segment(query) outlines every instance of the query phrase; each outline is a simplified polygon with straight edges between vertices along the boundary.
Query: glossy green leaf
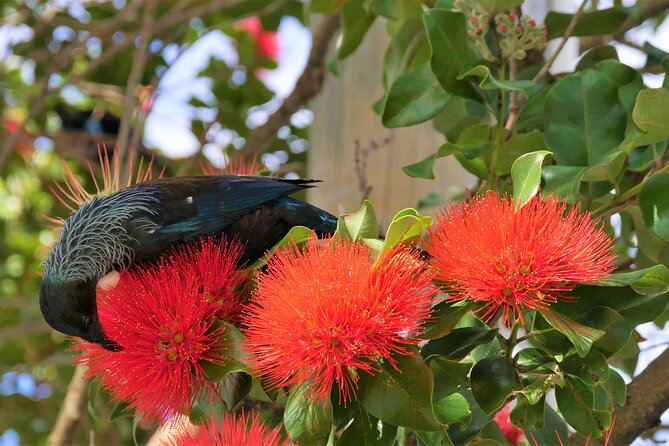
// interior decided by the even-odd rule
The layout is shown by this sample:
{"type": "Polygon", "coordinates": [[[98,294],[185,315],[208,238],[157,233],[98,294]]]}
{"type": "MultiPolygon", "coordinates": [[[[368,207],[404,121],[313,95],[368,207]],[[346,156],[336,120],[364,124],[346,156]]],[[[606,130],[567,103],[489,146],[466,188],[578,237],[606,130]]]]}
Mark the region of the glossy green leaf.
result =
{"type": "Polygon", "coordinates": [[[510,174],[512,165],[521,156],[536,151],[545,149],[546,147],[542,131],[534,130],[528,133],[513,133],[508,139],[504,139],[497,149],[497,164],[495,170],[496,176],[504,176],[510,174]]]}
{"type": "Polygon", "coordinates": [[[465,390],[462,393],[469,403],[470,409],[472,416],[471,421],[468,425],[463,427],[460,423],[453,424],[448,427],[448,436],[455,445],[462,445],[469,444],[470,441],[478,436],[481,431],[492,419],[492,415],[488,415],[483,412],[476,402],[470,390],[465,390]]]}
{"type": "Polygon", "coordinates": [[[658,173],[649,178],[643,185],[639,197],[639,205],[647,228],[657,236],[664,240],[669,240],[669,194],[666,193],[669,187],[669,173],[658,173]]]}
{"type": "Polygon", "coordinates": [[[612,418],[609,412],[594,409],[594,394],[592,388],[575,378],[565,377],[565,386],[556,388],[555,395],[558,407],[565,420],[577,431],[585,436],[591,435],[594,438],[598,438],[602,435],[603,431],[608,429],[611,425],[612,418]]]}
{"type": "Polygon", "coordinates": [[[456,393],[452,394],[434,401],[434,412],[436,417],[442,424],[447,425],[454,423],[460,423],[464,426],[468,425],[471,420],[471,412],[469,408],[469,404],[462,394],[456,393]]]}
{"type": "Polygon", "coordinates": [[[469,312],[474,306],[474,302],[468,301],[455,302],[447,301],[443,301],[434,307],[431,319],[426,325],[425,332],[419,336],[424,339],[435,339],[440,338],[450,333],[463,316],[469,312]]]}
{"type": "Polygon", "coordinates": [[[360,209],[353,213],[340,215],[338,221],[336,233],[351,240],[359,240],[365,238],[376,239],[379,234],[379,228],[374,209],[369,201],[365,200],[360,209]]]}
{"type": "Polygon", "coordinates": [[[437,400],[441,399],[455,392],[468,387],[469,383],[469,374],[473,364],[468,362],[460,362],[448,359],[438,355],[432,355],[425,360],[432,371],[434,376],[435,385],[433,398],[437,400]]]}
{"type": "Polygon", "coordinates": [[[262,267],[269,260],[276,250],[286,246],[302,243],[309,240],[314,234],[311,229],[303,226],[293,226],[285,236],[260,259],[254,263],[253,268],[256,269],[262,267]]]}
{"type": "Polygon", "coordinates": [[[454,329],[447,335],[441,338],[432,340],[425,346],[421,349],[421,353],[425,358],[435,353],[450,359],[458,360],[463,358],[473,350],[477,346],[487,344],[496,338],[497,329],[490,329],[483,327],[464,327],[454,329]]]}
{"type": "Polygon", "coordinates": [[[575,71],[581,71],[590,68],[594,68],[599,63],[604,60],[611,59],[618,60],[618,54],[616,48],[611,45],[601,45],[588,50],[580,59],[577,64],[575,71]]]}
{"type": "Polygon", "coordinates": [[[539,190],[541,179],[541,172],[542,164],[546,156],[551,155],[551,152],[544,150],[540,150],[523,155],[516,159],[511,168],[511,175],[513,183],[513,195],[516,206],[521,207],[531,199],[539,190]]]}
{"type": "Polygon", "coordinates": [[[631,286],[637,293],[651,296],[666,293],[669,289],[669,269],[664,265],[660,264],[651,267],[639,270],[622,273],[614,273],[603,279],[591,282],[592,285],[608,287],[620,287],[631,286]]]}
{"type": "Polygon", "coordinates": [[[595,306],[589,310],[577,320],[585,325],[591,327],[599,329],[605,332],[604,336],[594,343],[593,347],[608,357],[612,356],[625,346],[631,335],[633,328],[631,321],[621,315],[616,311],[610,308],[602,306],[595,306]]]}
{"type": "MultiPolygon", "coordinates": [[[[572,33],[573,36],[594,36],[610,34],[616,31],[629,16],[629,12],[621,8],[610,8],[582,13],[572,33]]],[[[563,36],[572,19],[573,14],[550,11],[546,17],[545,22],[547,30],[547,37],[550,39],[563,36]]]]}
{"type": "Polygon", "coordinates": [[[420,241],[423,231],[427,229],[432,223],[432,217],[422,215],[414,209],[404,209],[394,216],[386,232],[383,249],[391,248],[400,243],[409,246],[415,246],[420,241]]]}
{"type": "Polygon", "coordinates": [[[544,189],[554,192],[560,199],[567,199],[572,202],[576,200],[579,194],[582,178],[587,169],[586,167],[553,165],[544,167],[542,172],[545,182],[544,189]]]}
{"type": "Polygon", "coordinates": [[[627,391],[626,393],[627,387],[623,378],[614,368],[610,368],[609,373],[609,379],[602,385],[608,394],[612,403],[618,407],[622,407],[626,401],[627,391]]]}
{"type": "Polygon", "coordinates": [[[416,432],[417,437],[421,441],[417,444],[420,446],[453,446],[453,443],[450,439],[445,431],[438,431],[434,432],[416,432]]]}
{"type": "Polygon", "coordinates": [[[554,85],[546,98],[545,107],[545,125],[544,134],[547,145],[560,165],[577,166],[593,166],[607,162],[607,157],[623,140],[627,117],[624,109],[619,101],[616,83],[605,75],[593,70],[588,70],[566,76],[554,85]]]}
{"type": "Polygon", "coordinates": [[[341,9],[342,31],[342,38],[337,51],[337,59],[343,59],[353,53],[358,47],[367,32],[376,18],[374,14],[371,14],[365,9],[363,0],[350,0],[345,3],[341,9]]]}
{"type": "Polygon", "coordinates": [[[526,435],[530,438],[534,437],[538,445],[543,446],[564,446],[561,439],[568,439],[570,433],[566,424],[561,416],[549,405],[545,405],[545,420],[543,428],[534,428],[529,430],[532,436],[526,435]]]}
{"type": "Polygon", "coordinates": [[[573,354],[566,357],[560,364],[561,371],[579,378],[585,385],[594,386],[606,382],[609,376],[609,367],[605,356],[597,350],[591,349],[585,357],[581,357],[573,354]]]}
{"type": "Polygon", "coordinates": [[[433,74],[429,63],[424,63],[407,73],[400,75],[391,86],[386,99],[382,116],[383,125],[390,128],[411,126],[425,121],[434,117],[444,109],[449,96],[440,85],[433,74]]]}
{"type": "Polygon", "coordinates": [[[335,444],[345,446],[356,444],[363,446],[393,446],[395,443],[395,439],[397,431],[397,427],[383,422],[368,414],[358,402],[354,403],[355,409],[353,421],[342,434],[335,444]]]}
{"type": "Polygon", "coordinates": [[[466,33],[465,17],[462,13],[441,9],[431,9],[424,13],[423,18],[432,52],[431,65],[433,72],[446,92],[450,94],[477,98],[477,94],[469,81],[457,79],[460,73],[481,63],[480,55],[466,33]]]}
{"type": "Polygon", "coordinates": [[[432,400],[434,388],[434,380],[431,370],[419,355],[402,355],[396,357],[396,368],[385,362],[379,365],[379,371],[372,375],[362,372],[359,383],[358,399],[368,413],[380,419],[393,425],[406,427],[413,430],[422,431],[436,431],[441,430],[445,427],[435,418],[432,400]]]}
{"type": "Polygon", "coordinates": [[[468,77],[476,77],[480,78],[479,87],[485,90],[498,90],[522,92],[527,95],[531,95],[536,89],[536,85],[530,80],[526,80],[504,81],[496,79],[492,74],[486,65],[477,65],[457,77],[458,80],[464,79],[468,77]]]}
{"type": "Polygon", "coordinates": [[[523,394],[519,394],[516,398],[516,404],[510,414],[510,421],[515,425],[525,430],[536,428],[541,428],[544,426],[545,408],[545,396],[538,404],[531,404],[523,394]]]}
{"type": "Polygon", "coordinates": [[[595,341],[604,336],[604,331],[585,326],[559,313],[546,309],[539,312],[550,325],[568,338],[574,346],[578,354],[582,357],[586,356],[595,341]]]}
{"type": "Polygon", "coordinates": [[[471,371],[471,387],[472,393],[479,406],[485,413],[490,414],[502,407],[507,397],[515,390],[519,389],[520,383],[512,361],[508,358],[498,357],[491,357],[483,359],[475,364],[471,371]]]}
{"type": "MultiPolygon", "coordinates": [[[[416,1],[418,15],[412,17],[399,24],[402,26],[394,33],[391,32],[391,39],[386,50],[383,63],[384,77],[384,85],[386,88],[393,83],[400,75],[425,62],[429,62],[430,54],[430,50],[422,19],[422,10],[416,1]]],[[[412,2],[400,2],[398,3],[412,4],[412,2]]]]}
{"type": "Polygon", "coordinates": [[[223,351],[223,357],[221,362],[214,362],[201,360],[200,364],[207,380],[211,382],[218,382],[232,372],[243,372],[255,377],[255,373],[247,364],[247,355],[242,348],[244,344],[244,335],[237,327],[228,322],[219,320],[215,323],[224,327],[220,340],[220,344],[223,351]]]}
{"type": "Polygon", "coordinates": [[[627,148],[651,144],[669,139],[669,91],[665,88],[659,88],[657,89],[647,89],[641,90],[636,98],[632,115],[633,120],[627,128],[623,145],[627,148]]]}
{"type": "Polygon", "coordinates": [[[637,96],[641,90],[646,88],[640,71],[613,59],[601,61],[596,68],[598,72],[606,76],[616,83],[618,96],[619,100],[627,115],[632,114],[637,96]]]}
{"type": "Polygon", "coordinates": [[[297,388],[290,393],[283,416],[283,424],[292,441],[302,444],[316,444],[324,440],[328,435],[332,427],[333,413],[333,408],[330,401],[310,401],[309,396],[305,394],[304,388],[297,388]]]}

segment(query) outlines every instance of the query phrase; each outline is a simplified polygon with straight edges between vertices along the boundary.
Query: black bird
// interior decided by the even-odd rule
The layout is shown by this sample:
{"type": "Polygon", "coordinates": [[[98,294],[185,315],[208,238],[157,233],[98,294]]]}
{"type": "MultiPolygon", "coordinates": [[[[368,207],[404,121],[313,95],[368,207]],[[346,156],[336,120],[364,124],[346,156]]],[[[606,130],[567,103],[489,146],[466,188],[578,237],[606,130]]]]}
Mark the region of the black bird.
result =
{"type": "Polygon", "coordinates": [[[98,318],[96,299],[96,285],[101,278],[110,272],[157,259],[161,254],[175,246],[203,236],[221,236],[236,237],[245,244],[243,262],[254,261],[279,241],[293,226],[300,225],[311,228],[320,236],[334,232],[337,220],[334,216],[310,204],[288,197],[292,193],[312,186],[313,180],[234,175],[180,177],[143,182],[124,189],[105,197],[99,196],[84,204],[66,220],[58,242],[54,245],[44,264],[45,270],[40,290],[40,306],[46,322],[58,331],[96,343],[110,350],[119,350],[119,346],[105,336],[98,318]]]}

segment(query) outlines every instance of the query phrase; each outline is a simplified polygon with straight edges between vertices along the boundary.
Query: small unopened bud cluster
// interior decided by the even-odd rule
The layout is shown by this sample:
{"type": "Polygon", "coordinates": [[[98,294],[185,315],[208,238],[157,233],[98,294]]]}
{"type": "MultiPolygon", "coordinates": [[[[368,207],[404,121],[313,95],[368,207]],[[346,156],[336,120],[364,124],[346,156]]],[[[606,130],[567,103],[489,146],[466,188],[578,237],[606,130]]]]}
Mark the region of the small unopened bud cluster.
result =
{"type": "Polygon", "coordinates": [[[472,11],[472,15],[468,16],[467,20],[466,29],[467,34],[472,40],[481,55],[488,61],[495,61],[495,57],[490,50],[486,42],[486,34],[488,33],[489,27],[488,16],[484,14],[478,14],[474,11],[472,11]]]}
{"type": "Polygon", "coordinates": [[[546,34],[544,24],[537,25],[535,21],[528,16],[519,16],[513,13],[502,13],[495,16],[496,31],[503,36],[500,42],[500,47],[502,51],[502,58],[507,59],[513,58],[520,60],[526,57],[526,51],[530,49],[543,49],[546,44],[546,34]]]}

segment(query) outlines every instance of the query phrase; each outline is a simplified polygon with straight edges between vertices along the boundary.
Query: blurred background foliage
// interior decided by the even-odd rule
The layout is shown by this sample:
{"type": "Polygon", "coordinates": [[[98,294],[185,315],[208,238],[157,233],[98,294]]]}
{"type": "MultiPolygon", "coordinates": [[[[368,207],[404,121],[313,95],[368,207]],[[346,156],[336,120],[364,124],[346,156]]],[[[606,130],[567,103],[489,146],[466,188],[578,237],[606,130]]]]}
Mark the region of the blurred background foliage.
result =
{"type": "MultiPolygon", "coordinates": [[[[45,216],[65,218],[71,211],[50,192],[67,167],[90,191],[95,189],[88,166],[100,177],[100,145],[124,154],[123,176],[128,175],[128,160],[154,157],[154,175],[199,174],[203,163],[223,167],[228,160],[257,156],[272,172],[288,176],[305,176],[311,116],[304,104],[320,90],[325,62],[336,73],[338,60],[353,54],[376,17],[399,17],[404,21],[387,20],[387,32],[392,38],[386,50],[383,79],[377,79],[387,91],[404,73],[413,73],[431,57],[428,41],[418,16],[423,8],[453,5],[451,0],[428,1],[254,0],[20,1],[5,0],[0,7],[0,299],[0,444],[44,444],[54,424],[73,372],[65,337],[49,328],[41,317],[37,301],[42,260],[57,235],[45,216]],[[291,35],[293,40],[309,39],[310,28],[314,28],[314,44],[326,47],[337,35],[341,15],[342,33],[336,53],[324,62],[322,47],[315,68],[311,59],[297,90],[291,94],[293,84],[306,61],[286,53],[280,61],[276,30],[287,23],[308,29],[291,35]],[[192,148],[187,154],[158,145],[161,130],[169,134],[169,117],[180,114],[191,128],[182,143],[192,148]],[[163,83],[182,59],[202,67],[195,77],[184,77],[181,83],[163,83]],[[190,50],[213,34],[226,51],[200,51],[198,60],[189,59],[190,50]],[[282,64],[294,77],[270,88],[272,72],[282,64]],[[161,99],[183,89],[187,104],[160,103],[161,99]],[[285,113],[276,129],[270,114],[285,113]],[[147,128],[152,119],[159,119],[151,135],[147,128]]],[[[573,31],[584,47],[578,53],[598,49],[584,60],[582,68],[605,58],[611,39],[648,56],[640,70],[650,76],[664,71],[665,52],[647,42],[640,44],[629,41],[624,33],[642,23],[653,32],[665,23],[667,4],[658,0],[631,2],[584,1],[592,21],[573,31]]],[[[411,109],[400,95],[397,114],[379,101],[376,108],[385,127],[405,127],[431,118],[436,129],[454,142],[471,124],[494,122],[473,103],[455,100],[434,115],[427,106],[411,109]],[[418,111],[420,116],[401,114],[402,110],[418,111]]],[[[119,415],[93,385],[90,392],[89,416],[82,420],[79,442],[88,443],[88,432],[94,432],[96,444],[126,444],[146,442],[152,432],[119,415]]],[[[638,165],[641,178],[654,161],[662,158],[663,149],[654,145],[632,154],[628,173],[638,165]]],[[[538,93],[536,102],[528,101],[516,129],[521,131],[543,126],[543,115],[531,106],[546,99],[538,93]]],[[[620,368],[634,373],[642,338],[635,332],[633,340],[617,357],[620,368]]],[[[625,248],[641,243],[663,250],[666,244],[641,232],[634,241],[629,230],[616,240],[625,248]]],[[[541,52],[530,51],[517,75],[531,78],[541,64],[541,52]]],[[[548,38],[562,36],[572,16],[554,14],[548,38]]],[[[412,171],[415,176],[430,176],[425,164],[416,164],[412,171]]],[[[477,174],[470,157],[460,162],[477,174]]],[[[641,214],[624,219],[623,224],[631,225],[641,214]]],[[[498,177],[509,177],[508,168],[496,172],[498,177]]]]}

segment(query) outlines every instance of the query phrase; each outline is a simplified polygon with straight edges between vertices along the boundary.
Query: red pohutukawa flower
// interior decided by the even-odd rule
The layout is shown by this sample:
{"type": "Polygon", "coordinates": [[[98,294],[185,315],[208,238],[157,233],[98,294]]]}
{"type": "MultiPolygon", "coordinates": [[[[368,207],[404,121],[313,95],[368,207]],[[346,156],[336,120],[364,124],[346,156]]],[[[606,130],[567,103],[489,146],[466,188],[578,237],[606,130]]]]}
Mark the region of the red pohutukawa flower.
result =
{"type": "Polygon", "coordinates": [[[602,279],[615,268],[612,241],[587,214],[580,214],[575,207],[567,211],[567,205],[549,196],[543,198],[536,196],[518,210],[512,199],[490,193],[470,199],[462,205],[450,205],[437,219],[436,224],[430,228],[424,244],[437,270],[437,277],[454,300],[472,299],[483,304],[482,310],[484,319],[490,318],[501,308],[504,323],[510,323],[522,317],[522,308],[544,309],[580,283],[602,279]]]}
{"type": "Polygon", "coordinates": [[[510,419],[510,415],[512,408],[511,404],[508,404],[495,415],[494,420],[501,430],[508,442],[509,446],[516,446],[525,440],[525,435],[523,430],[513,424],[510,419]]]}
{"type": "Polygon", "coordinates": [[[386,252],[375,263],[368,248],[358,243],[311,240],[300,252],[297,248],[279,251],[269,261],[267,271],[260,274],[256,293],[245,317],[247,325],[247,344],[254,366],[273,388],[298,385],[310,399],[323,401],[329,398],[334,383],[338,385],[339,397],[344,403],[354,397],[360,372],[373,373],[377,368],[377,360],[383,359],[394,365],[393,354],[408,354],[406,346],[418,343],[412,336],[419,332],[430,313],[429,309],[435,291],[431,283],[432,276],[425,264],[417,259],[413,251],[400,247],[386,252]]]}
{"type": "Polygon", "coordinates": [[[176,436],[168,443],[172,446],[239,446],[243,445],[256,446],[285,446],[289,444],[288,440],[281,441],[280,428],[271,429],[261,423],[257,414],[248,415],[243,412],[240,417],[224,414],[222,421],[213,418],[201,425],[194,431],[184,432],[176,436]]]}
{"type": "Polygon", "coordinates": [[[99,377],[102,386],[113,395],[114,400],[127,402],[130,409],[135,409],[149,421],[162,421],[190,411],[194,399],[203,393],[213,398],[216,386],[207,382],[203,366],[205,362],[221,363],[225,354],[221,346],[221,337],[225,335],[223,327],[216,324],[217,316],[235,314],[230,308],[241,306],[240,298],[230,293],[214,295],[214,289],[235,289],[243,279],[235,268],[242,251],[236,242],[206,240],[195,246],[184,247],[161,259],[155,266],[125,271],[114,288],[98,292],[98,311],[101,324],[108,337],[123,347],[122,351],[110,352],[95,344],[84,342],[74,348],[81,351],[74,361],[88,365],[88,377],[99,377]]]}

